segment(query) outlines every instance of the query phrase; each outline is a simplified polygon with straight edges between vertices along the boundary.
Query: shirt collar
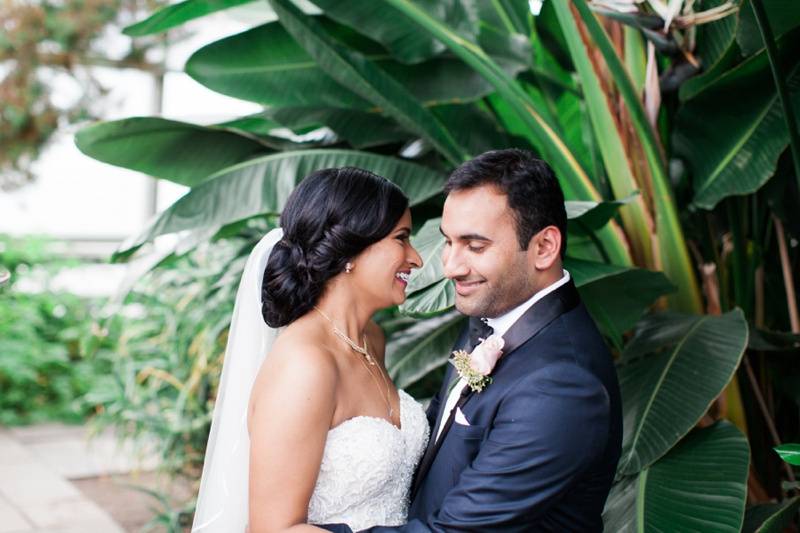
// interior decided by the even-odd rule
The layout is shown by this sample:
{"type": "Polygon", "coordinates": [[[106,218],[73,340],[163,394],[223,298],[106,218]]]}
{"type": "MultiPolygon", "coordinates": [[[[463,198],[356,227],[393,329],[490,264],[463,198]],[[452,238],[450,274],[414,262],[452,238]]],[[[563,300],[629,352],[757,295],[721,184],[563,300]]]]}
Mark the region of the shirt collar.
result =
{"type": "Polygon", "coordinates": [[[544,297],[570,281],[571,277],[568,271],[562,270],[563,274],[561,278],[557,281],[534,294],[531,298],[501,316],[495,318],[481,319],[494,329],[493,334],[501,336],[505,334],[510,328],[527,310],[544,297]]]}

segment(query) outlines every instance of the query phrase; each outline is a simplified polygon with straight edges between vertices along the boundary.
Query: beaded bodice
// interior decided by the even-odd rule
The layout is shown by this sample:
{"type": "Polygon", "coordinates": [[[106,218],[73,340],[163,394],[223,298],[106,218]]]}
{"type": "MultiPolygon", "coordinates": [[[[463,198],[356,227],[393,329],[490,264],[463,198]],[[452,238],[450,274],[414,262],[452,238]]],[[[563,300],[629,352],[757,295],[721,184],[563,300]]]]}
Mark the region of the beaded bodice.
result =
{"type": "Polygon", "coordinates": [[[408,510],[411,481],[416,467],[427,444],[430,432],[423,407],[402,389],[399,393],[400,405],[400,428],[381,418],[362,416],[351,418],[329,430],[318,477],[309,505],[308,523],[345,523],[355,531],[378,525],[399,525],[405,523],[408,510]]]}

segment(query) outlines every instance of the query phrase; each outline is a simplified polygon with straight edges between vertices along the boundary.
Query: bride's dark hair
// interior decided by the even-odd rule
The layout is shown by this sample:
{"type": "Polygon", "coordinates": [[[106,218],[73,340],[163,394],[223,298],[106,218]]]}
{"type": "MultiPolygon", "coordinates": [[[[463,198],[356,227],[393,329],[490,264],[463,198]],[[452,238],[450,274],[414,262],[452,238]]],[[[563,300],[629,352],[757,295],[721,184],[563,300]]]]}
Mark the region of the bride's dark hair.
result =
{"type": "Polygon", "coordinates": [[[399,187],[385,178],[362,169],[345,167],[315,171],[304,179],[290,195],[280,218],[284,234],[271,251],[263,277],[261,300],[264,320],[271,327],[280,327],[288,324],[311,310],[321,296],[327,281],[344,270],[347,263],[369,246],[387,236],[397,223],[409,205],[408,199],[399,187]]]}

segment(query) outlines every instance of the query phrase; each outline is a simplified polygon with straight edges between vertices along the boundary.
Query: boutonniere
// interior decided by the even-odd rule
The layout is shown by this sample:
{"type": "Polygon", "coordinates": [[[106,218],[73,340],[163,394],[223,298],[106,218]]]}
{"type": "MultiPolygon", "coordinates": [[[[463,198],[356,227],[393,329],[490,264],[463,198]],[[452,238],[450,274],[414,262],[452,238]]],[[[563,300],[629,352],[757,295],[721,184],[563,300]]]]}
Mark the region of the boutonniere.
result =
{"type": "Polygon", "coordinates": [[[480,393],[492,380],[490,374],[501,356],[504,340],[500,335],[491,335],[484,339],[469,353],[463,350],[454,351],[450,361],[455,367],[458,374],[474,392],[480,393]]]}

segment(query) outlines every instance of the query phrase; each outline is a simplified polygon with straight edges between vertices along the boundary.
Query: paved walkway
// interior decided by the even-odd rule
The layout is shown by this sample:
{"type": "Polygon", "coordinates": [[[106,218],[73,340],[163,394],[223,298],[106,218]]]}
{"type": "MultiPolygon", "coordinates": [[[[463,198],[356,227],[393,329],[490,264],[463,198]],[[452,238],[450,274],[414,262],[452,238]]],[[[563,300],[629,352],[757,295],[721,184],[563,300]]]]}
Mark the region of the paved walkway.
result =
{"type": "Polygon", "coordinates": [[[123,533],[123,529],[103,510],[79,491],[69,480],[129,472],[136,469],[150,470],[156,465],[152,459],[140,461],[129,446],[120,446],[112,433],[108,432],[89,439],[85,428],[78,426],[64,426],[57,423],[21,428],[0,428],[0,533],[21,533],[38,532],[59,533],[123,533]]]}

